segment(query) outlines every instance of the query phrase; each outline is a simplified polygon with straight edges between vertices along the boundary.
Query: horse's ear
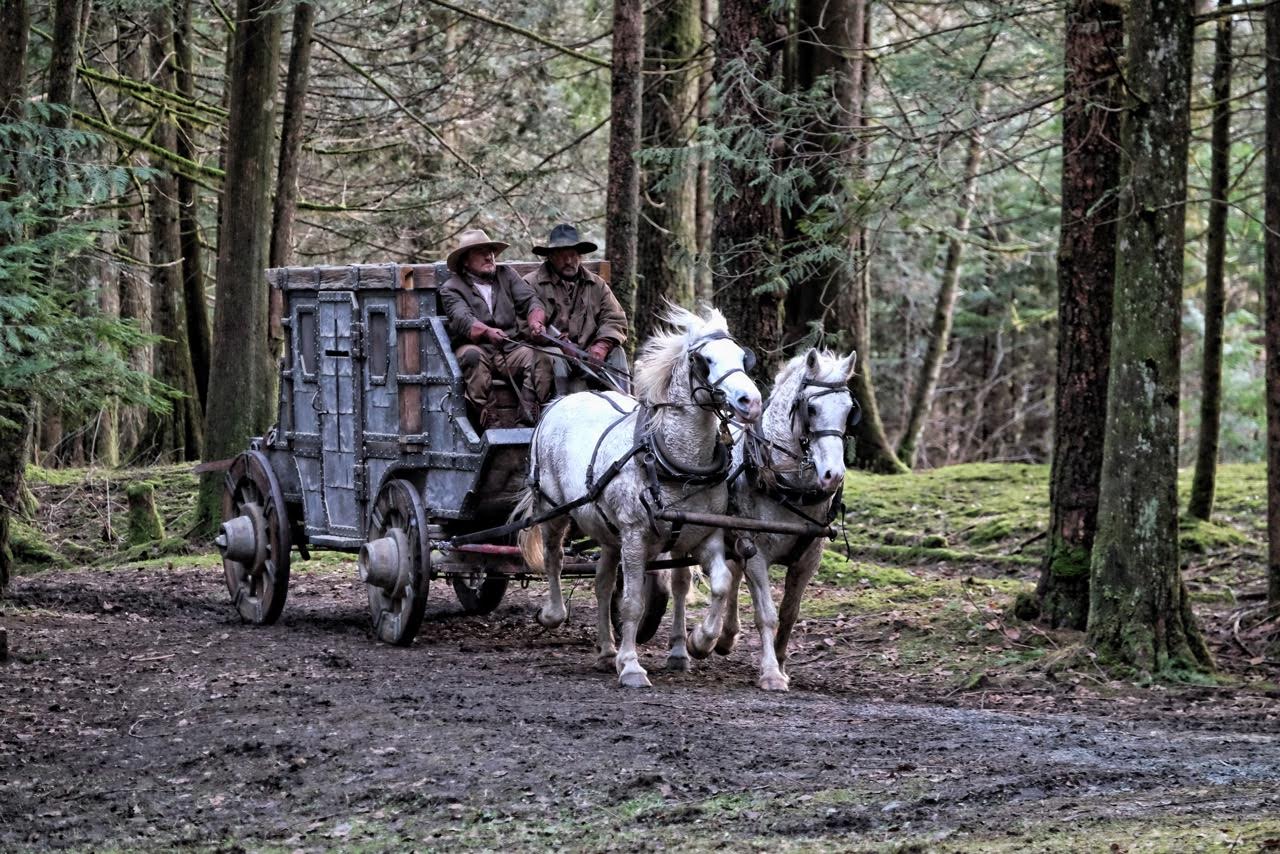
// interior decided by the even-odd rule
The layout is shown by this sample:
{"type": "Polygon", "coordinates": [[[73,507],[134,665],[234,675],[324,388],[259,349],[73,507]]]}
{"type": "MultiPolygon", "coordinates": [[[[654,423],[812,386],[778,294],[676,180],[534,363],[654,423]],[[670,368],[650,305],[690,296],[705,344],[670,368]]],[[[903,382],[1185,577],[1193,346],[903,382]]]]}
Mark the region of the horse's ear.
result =
{"type": "Polygon", "coordinates": [[[851,351],[846,358],[842,368],[842,372],[847,383],[853,376],[855,371],[857,356],[856,351],[851,351]]]}
{"type": "Polygon", "coordinates": [[[819,351],[815,348],[813,348],[808,351],[806,359],[806,373],[812,375],[819,363],[819,351]]]}

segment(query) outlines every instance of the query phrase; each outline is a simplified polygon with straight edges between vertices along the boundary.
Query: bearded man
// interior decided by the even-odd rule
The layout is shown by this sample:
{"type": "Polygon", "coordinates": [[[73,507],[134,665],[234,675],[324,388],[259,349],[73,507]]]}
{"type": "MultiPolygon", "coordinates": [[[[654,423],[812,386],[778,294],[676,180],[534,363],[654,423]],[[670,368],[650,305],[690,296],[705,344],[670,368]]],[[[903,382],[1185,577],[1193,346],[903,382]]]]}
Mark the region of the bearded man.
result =
{"type": "Polygon", "coordinates": [[[497,256],[510,246],[504,242],[490,240],[483,230],[463,231],[456,248],[448,256],[445,263],[454,274],[439,288],[450,338],[466,383],[465,399],[475,408],[482,430],[496,424],[496,413],[491,404],[493,374],[509,378],[520,400],[520,423],[534,425],[553,388],[551,357],[534,347],[514,340],[522,320],[532,335],[539,338],[545,332],[546,312],[534,288],[507,267],[498,267],[497,256]]]}
{"type": "MultiPolygon", "coordinates": [[[[546,245],[533,246],[533,252],[547,260],[525,277],[525,281],[535,289],[547,314],[547,323],[555,327],[574,345],[588,354],[590,360],[609,369],[610,378],[625,389],[629,387],[626,357],[622,344],[626,341],[628,324],[624,311],[606,281],[583,267],[583,256],[597,250],[596,244],[580,238],[578,231],[573,225],[565,223],[552,227],[546,245]]],[[[569,359],[559,358],[553,360],[557,396],[588,387],[601,387],[573,365],[569,359]]]]}

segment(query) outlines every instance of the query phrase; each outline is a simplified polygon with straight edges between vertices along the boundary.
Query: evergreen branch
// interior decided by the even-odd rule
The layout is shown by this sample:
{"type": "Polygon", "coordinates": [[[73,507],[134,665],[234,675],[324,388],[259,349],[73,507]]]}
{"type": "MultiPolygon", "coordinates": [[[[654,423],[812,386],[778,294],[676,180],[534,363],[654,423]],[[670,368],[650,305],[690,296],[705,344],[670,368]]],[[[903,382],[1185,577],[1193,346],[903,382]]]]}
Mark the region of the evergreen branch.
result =
{"type": "Polygon", "coordinates": [[[445,0],[427,0],[432,4],[445,8],[464,16],[516,34],[570,57],[602,68],[611,69],[611,63],[607,60],[563,46],[532,31],[470,9],[459,6],[445,0]]]}

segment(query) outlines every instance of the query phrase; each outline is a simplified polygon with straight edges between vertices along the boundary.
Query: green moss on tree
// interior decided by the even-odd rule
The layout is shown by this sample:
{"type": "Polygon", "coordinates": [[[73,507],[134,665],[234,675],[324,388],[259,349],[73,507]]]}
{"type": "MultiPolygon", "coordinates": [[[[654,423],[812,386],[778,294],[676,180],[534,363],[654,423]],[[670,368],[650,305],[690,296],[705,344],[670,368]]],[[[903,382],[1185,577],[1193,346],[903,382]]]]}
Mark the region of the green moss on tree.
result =
{"type": "Polygon", "coordinates": [[[161,540],[165,537],[164,527],[155,506],[155,487],[151,481],[141,481],[129,485],[126,490],[128,501],[128,520],[126,532],[126,542],[130,548],[161,540]]]}

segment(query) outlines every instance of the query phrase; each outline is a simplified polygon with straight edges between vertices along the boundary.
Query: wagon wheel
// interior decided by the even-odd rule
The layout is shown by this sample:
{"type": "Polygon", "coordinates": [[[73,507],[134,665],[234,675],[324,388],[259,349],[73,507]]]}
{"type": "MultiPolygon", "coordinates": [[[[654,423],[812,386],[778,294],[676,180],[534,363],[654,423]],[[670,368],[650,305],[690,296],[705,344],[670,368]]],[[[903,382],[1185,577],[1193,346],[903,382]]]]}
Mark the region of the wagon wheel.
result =
{"type": "Polygon", "coordinates": [[[383,484],[372,507],[365,543],[361,549],[358,562],[359,576],[366,586],[374,632],[383,642],[406,647],[411,643],[421,624],[428,595],[429,579],[429,547],[425,510],[415,487],[409,481],[394,479],[383,484]]]}
{"type": "MultiPolygon", "coordinates": [[[[669,572],[645,572],[642,590],[645,609],[637,628],[636,643],[645,643],[652,639],[656,633],[667,608],[670,596],[670,587],[669,572]]],[[[618,571],[610,611],[610,617],[615,635],[620,637],[622,628],[620,613],[622,594],[622,574],[618,571]]]]}
{"type": "Polygon", "coordinates": [[[235,458],[225,476],[222,503],[222,525],[215,542],[222,554],[225,576],[231,598],[243,620],[258,625],[272,624],[279,618],[285,603],[289,577],[291,539],[288,515],[278,481],[266,456],[259,451],[246,451],[235,458]]]}
{"type": "Polygon", "coordinates": [[[504,573],[489,573],[479,566],[473,572],[452,576],[451,580],[456,595],[466,615],[483,615],[492,612],[501,602],[508,587],[509,579],[504,573]]]}

